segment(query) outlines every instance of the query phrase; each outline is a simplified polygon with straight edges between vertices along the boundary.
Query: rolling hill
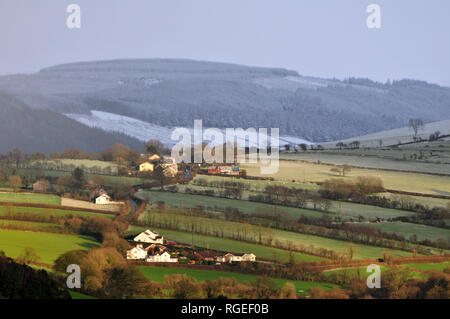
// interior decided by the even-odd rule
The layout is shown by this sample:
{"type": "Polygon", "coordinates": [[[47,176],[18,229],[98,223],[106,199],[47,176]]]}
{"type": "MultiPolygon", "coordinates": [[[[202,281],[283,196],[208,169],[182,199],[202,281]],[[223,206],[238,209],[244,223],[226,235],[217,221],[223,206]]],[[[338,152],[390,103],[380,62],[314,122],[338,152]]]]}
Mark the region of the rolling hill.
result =
{"type": "Polygon", "coordinates": [[[5,153],[17,147],[26,153],[39,152],[59,152],[71,148],[77,148],[92,152],[98,152],[107,148],[116,143],[123,143],[140,150],[144,147],[141,142],[126,135],[106,132],[99,129],[87,127],[59,113],[50,110],[40,109],[33,109],[27,106],[15,97],[7,94],[0,93],[0,153],[5,153]]]}
{"type": "Polygon", "coordinates": [[[450,118],[450,88],[413,80],[402,80],[384,84],[365,79],[332,80],[302,76],[294,71],[276,68],[261,68],[219,63],[172,59],[144,59],[140,60],[119,60],[75,63],[46,68],[35,74],[0,76],[0,106],[9,106],[2,121],[22,132],[16,139],[16,134],[8,133],[14,139],[10,142],[1,141],[0,152],[7,151],[11,144],[30,150],[59,150],[66,142],[73,146],[94,150],[110,141],[122,141],[136,146],[138,136],[152,137],[153,135],[116,130],[135,137],[130,139],[120,134],[114,134],[114,121],[87,128],[84,121],[93,115],[92,111],[135,119],[154,126],[169,129],[175,126],[192,127],[194,119],[202,119],[204,127],[233,128],[244,127],[278,127],[282,136],[293,136],[310,141],[330,141],[364,135],[405,126],[409,118],[422,118],[426,123],[450,118]],[[20,113],[48,119],[42,123],[19,118],[20,113]],[[44,141],[53,136],[56,142],[44,141]],[[12,97],[16,102],[10,103],[12,97]]]}

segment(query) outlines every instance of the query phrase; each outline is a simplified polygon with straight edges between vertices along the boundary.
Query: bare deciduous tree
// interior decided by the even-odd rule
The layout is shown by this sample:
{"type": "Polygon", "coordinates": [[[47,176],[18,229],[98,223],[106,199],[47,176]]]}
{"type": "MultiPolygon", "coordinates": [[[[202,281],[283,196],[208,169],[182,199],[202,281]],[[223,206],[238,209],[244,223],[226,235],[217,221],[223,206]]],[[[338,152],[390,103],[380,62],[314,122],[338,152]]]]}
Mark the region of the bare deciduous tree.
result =
{"type": "Polygon", "coordinates": [[[425,126],[425,125],[422,120],[423,119],[417,118],[415,119],[410,119],[408,125],[408,127],[414,131],[414,137],[416,137],[418,133],[419,130],[423,130],[425,126]]]}

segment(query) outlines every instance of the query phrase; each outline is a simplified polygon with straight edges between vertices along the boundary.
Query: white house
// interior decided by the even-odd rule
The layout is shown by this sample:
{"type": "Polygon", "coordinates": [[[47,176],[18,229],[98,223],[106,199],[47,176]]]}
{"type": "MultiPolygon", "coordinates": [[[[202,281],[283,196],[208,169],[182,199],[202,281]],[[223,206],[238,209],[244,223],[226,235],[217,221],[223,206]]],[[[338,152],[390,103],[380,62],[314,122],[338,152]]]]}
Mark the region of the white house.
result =
{"type": "Polygon", "coordinates": [[[255,262],[256,260],[256,255],[255,255],[251,253],[249,254],[244,254],[242,257],[242,261],[255,262]]]}
{"type": "Polygon", "coordinates": [[[226,262],[230,263],[235,262],[252,262],[256,261],[256,257],[254,254],[250,253],[251,254],[238,255],[234,255],[230,253],[220,257],[216,257],[216,262],[226,262]]]}
{"type": "Polygon", "coordinates": [[[110,204],[111,202],[111,197],[106,194],[107,193],[103,193],[98,197],[96,199],[96,203],[97,205],[101,205],[110,204]]]}
{"type": "Polygon", "coordinates": [[[240,256],[236,256],[230,253],[229,253],[225,255],[224,256],[225,262],[231,263],[234,262],[238,262],[242,261],[242,257],[240,256]]]}
{"type": "Polygon", "coordinates": [[[136,260],[145,259],[147,256],[147,252],[143,247],[143,245],[139,244],[138,245],[130,250],[127,251],[127,259],[136,260]]]}
{"type": "Polygon", "coordinates": [[[157,253],[153,255],[149,255],[145,260],[146,262],[153,263],[165,262],[168,263],[174,263],[178,262],[178,258],[172,258],[170,254],[166,251],[162,253],[161,254],[157,253]]]}
{"type": "Polygon", "coordinates": [[[150,230],[146,230],[134,238],[135,243],[136,242],[148,243],[155,244],[162,244],[164,243],[164,239],[163,236],[156,232],[150,230]]]}

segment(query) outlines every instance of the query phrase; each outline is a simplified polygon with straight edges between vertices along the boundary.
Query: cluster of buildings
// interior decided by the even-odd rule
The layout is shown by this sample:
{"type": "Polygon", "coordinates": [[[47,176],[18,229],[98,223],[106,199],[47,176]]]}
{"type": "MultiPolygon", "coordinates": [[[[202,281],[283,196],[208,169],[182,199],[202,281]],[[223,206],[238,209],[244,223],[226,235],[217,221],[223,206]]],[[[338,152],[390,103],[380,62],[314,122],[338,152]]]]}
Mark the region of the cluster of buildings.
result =
{"type": "Polygon", "coordinates": [[[161,262],[170,263],[178,263],[178,258],[172,257],[165,246],[163,246],[164,242],[163,236],[156,232],[150,230],[146,230],[138,235],[133,240],[136,242],[150,244],[149,246],[144,248],[144,244],[139,244],[135,247],[127,251],[127,260],[144,260],[147,262],[157,263],[161,262]]]}
{"type": "Polygon", "coordinates": [[[150,157],[149,157],[147,161],[144,162],[139,165],[139,172],[153,172],[157,168],[156,167],[160,166],[164,169],[164,174],[169,177],[173,177],[177,175],[178,171],[178,166],[174,158],[170,157],[164,157],[162,158],[158,155],[155,154],[150,157]]]}
{"type": "Polygon", "coordinates": [[[234,176],[239,176],[240,174],[240,170],[238,166],[218,166],[214,167],[209,167],[208,170],[208,174],[220,174],[234,176]]]}
{"type": "MultiPolygon", "coordinates": [[[[165,242],[163,236],[160,234],[151,230],[147,230],[134,237],[133,241],[138,243],[135,247],[127,251],[127,260],[141,260],[151,263],[178,263],[178,258],[172,256],[164,244],[170,245],[170,244],[174,245],[174,242],[165,242]],[[148,246],[144,248],[144,244],[148,244],[148,246]]],[[[223,256],[205,256],[198,252],[194,252],[194,259],[197,260],[197,259],[210,262],[214,262],[217,264],[243,262],[255,262],[257,257],[253,254],[234,255],[230,253],[223,256]]]]}

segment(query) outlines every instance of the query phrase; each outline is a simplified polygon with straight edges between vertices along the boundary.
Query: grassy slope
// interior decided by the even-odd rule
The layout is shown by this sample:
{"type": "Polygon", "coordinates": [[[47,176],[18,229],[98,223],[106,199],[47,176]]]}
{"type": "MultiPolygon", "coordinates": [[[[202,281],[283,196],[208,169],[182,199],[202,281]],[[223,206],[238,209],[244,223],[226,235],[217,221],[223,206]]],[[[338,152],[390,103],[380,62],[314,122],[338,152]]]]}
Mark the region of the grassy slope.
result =
{"type": "MultiPolygon", "coordinates": [[[[355,267],[351,268],[347,268],[332,270],[328,270],[323,272],[323,274],[327,276],[338,275],[344,275],[344,273],[349,277],[354,277],[359,276],[359,278],[366,279],[371,273],[367,273],[367,267],[355,267]]],[[[408,274],[409,278],[420,279],[424,279],[428,277],[424,274],[416,271],[409,271],[408,274]]],[[[384,272],[390,268],[382,265],[381,270],[381,278],[383,278],[382,276],[383,272],[384,272]]]]}
{"type": "MultiPolygon", "coordinates": [[[[177,194],[157,191],[143,191],[136,194],[146,200],[152,203],[163,202],[170,206],[182,208],[190,208],[198,206],[203,206],[213,210],[217,207],[222,209],[228,207],[236,208],[245,213],[260,213],[265,212],[269,213],[281,212],[285,212],[292,218],[297,219],[301,216],[305,216],[313,218],[320,218],[326,213],[318,211],[288,207],[238,200],[219,198],[207,196],[176,193],[177,194]]],[[[392,209],[388,209],[366,205],[362,205],[353,203],[338,202],[334,202],[331,210],[335,213],[330,215],[332,218],[336,214],[344,218],[363,216],[369,219],[375,219],[376,217],[385,218],[389,218],[413,215],[415,213],[392,209]]]]}
{"type": "MultiPolygon", "coordinates": [[[[331,201],[331,205],[329,212],[339,215],[343,219],[351,219],[349,218],[362,216],[367,219],[374,220],[378,217],[384,219],[406,216],[412,216],[416,213],[402,210],[385,208],[348,202],[335,201],[331,201]]],[[[309,202],[308,201],[306,209],[299,210],[294,208],[294,209],[288,208],[292,210],[291,217],[297,217],[297,214],[302,214],[313,217],[322,217],[325,212],[313,211],[313,203],[309,202]]],[[[187,187],[194,189],[203,191],[206,190],[213,190],[217,192],[218,188],[195,186],[197,185],[188,184],[190,185],[178,185],[178,189],[181,194],[187,187]]],[[[164,195],[155,194],[153,201],[157,201],[159,197],[162,201],[166,199],[161,197],[164,195]]],[[[249,192],[245,192],[242,200],[246,200],[249,198],[245,194],[249,192]]],[[[273,205],[261,204],[270,208],[277,207],[273,205]]],[[[172,197],[181,196],[187,196],[182,194],[178,195],[173,194],[172,197]]],[[[285,209],[287,207],[279,206],[280,209],[285,209]]],[[[262,194],[253,192],[252,194],[262,194]]],[[[198,195],[190,195],[194,197],[198,195]]]]}
{"type": "Polygon", "coordinates": [[[381,223],[371,223],[370,226],[379,229],[384,232],[390,233],[394,233],[405,236],[407,239],[412,235],[416,234],[419,240],[423,240],[427,239],[433,241],[440,239],[448,240],[450,237],[450,230],[441,228],[418,224],[407,223],[399,222],[383,222],[381,223]]]}
{"type": "Polygon", "coordinates": [[[25,193],[4,193],[0,192],[0,201],[7,202],[33,203],[38,204],[42,204],[61,205],[61,197],[54,195],[41,194],[25,193]]]}
{"type": "MultiPolygon", "coordinates": [[[[423,174],[400,172],[378,170],[362,169],[353,168],[345,179],[349,180],[358,176],[374,176],[379,177],[383,180],[385,188],[405,191],[432,194],[441,194],[446,192],[450,192],[450,187],[449,178],[444,176],[436,176],[423,174]]],[[[334,173],[330,172],[331,166],[291,161],[286,161],[280,160],[278,173],[271,175],[261,175],[259,166],[256,164],[249,164],[241,165],[247,172],[251,176],[256,176],[273,177],[277,180],[282,181],[289,181],[296,180],[302,182],[318,182],[333,178],[341,178],[334,173]]]]}
{"type": "MultiPolygon", "coordinates": [[[[445,199],[433,198],[418,196],[406,195],[402,195],[402,197],[407,199],[414,203],[417,203],[431,207],[447,207],[447,205],[450,205],[450,200],[445,199]]],[[[378,196],[383,196],[387,198],[394,199],[395,199],[399,197],[399,195],[390,193],[379,193],[378,196]]]]}
{"type": "MultiPolygon", "coordinates": [[[[111,186],[119,184],[123,184],[136,185],[142,184],[144,182],[151,182],[148,180],[144,180],[140,178],[134,177],[113,176],[111,175],[100,175],[104,181],[106,186],[111,186]]],[[[41,176],[43,175],[47,176],[56,177],[66,176],[72,174],[69,172],[49,170],[27,169],[19,169],[18,171],[22,174],[41,176]]],[[[92,179],[96,175],[90,174],[85,174],[88,180],[92,179]]]]}
{"type": "Polygon", "coordinates": [[[438,271],[444,271],[445,268],[450,267],[450,262],[445,262],[443,263],[434,263],[414,264],[403,264],[402,267],[420,270],[429,271],[437,270],[438,271]]]}
{"type": "Polygon", "coordinates": [[[252,213],[266,211],[269,213],[273,213],[281,211],[285,211],[287,213],[293,218],[297,218],[303,215],[312,218],[318,218],[322,217],[323,213],[306,209],[293,208],[246,201],[220,198],[198,195],[178,194],[156,191],[145,191],[137,193],[136,195],[152,203],[156,203],[160,201],[164,201],[170,206],[183,208],[190,208],[198,206],[205,206],[213,209],[214,207],[223,208],[229,207],[236,208],[245,213],[252,213]]]}
{"type": "MultiPolygon", "coordinates": [[[[254,281],[259,276],[238,273],[204,270],[191,269],[173,268],[168,268],[149,266],[138,266],[141,271],[150,281],[163,282],[164,276],[176,274],[185,274],[196,279],[200,282],[208,280],[215,280],[219,278],[234,278],[241,283],[247,281],[254,281]]],[[[278,287],[282,288],[285,284],[289,282],[294,284],[299,295],[305,295],[308,290],[314,287],[319,287],[327,290],[337,286],[332,284],[324,283],[319,283],[287,280],[285,279],[272,278],[273,281],[277,283],[278,287]]]]}
{"type": "Polygon", "coordinates": [[[10,207],[0,206],[0,216],[5,215],[9,212],[13,212],[39,215],[52,215],[57,216],[72,215],[87,216],[91,217],[96,216],[103,216],[107,218],[111,218],[111,219],[115,217],[115,215],[87,212],[67,210],[53,209],[42,208],[28,207],[10,207]]]}
{"type": "Polygon", "coordinates": [[[4,220],[0,219],[0,229],[6,229],[11,226],[17,226],[15,225],[22,227],[19,229],[38,231],[45,229],[45,231],[53,232],[51,231],[54,230],[56,231],[59,230],[60,226],[56,224],[47,223],[35,222],[24,221],[12,220],[4,220]]]}
{"type": "Polygon", "coordinates": [[[0,250],[5,251],[6,255],[13,258],[17,258],[23,252],[25,247],[33,247],[41,258],[39,261],[45,263],[52,264],[57,257],[66,251],[75,250],[86,250],[99,246],[99,243],[92,238],[86,236],[76,235],[70,235],[30,232],[10,230],[0,230],[0,250]]]}
{"type": "Polygon", "coordinates": [[[98,299],[95,297],[91,296],[80,293],[75,291],[69,290],[69,293],[72,298],[72,299],[76,300],[83,299],[98,299]]]}

